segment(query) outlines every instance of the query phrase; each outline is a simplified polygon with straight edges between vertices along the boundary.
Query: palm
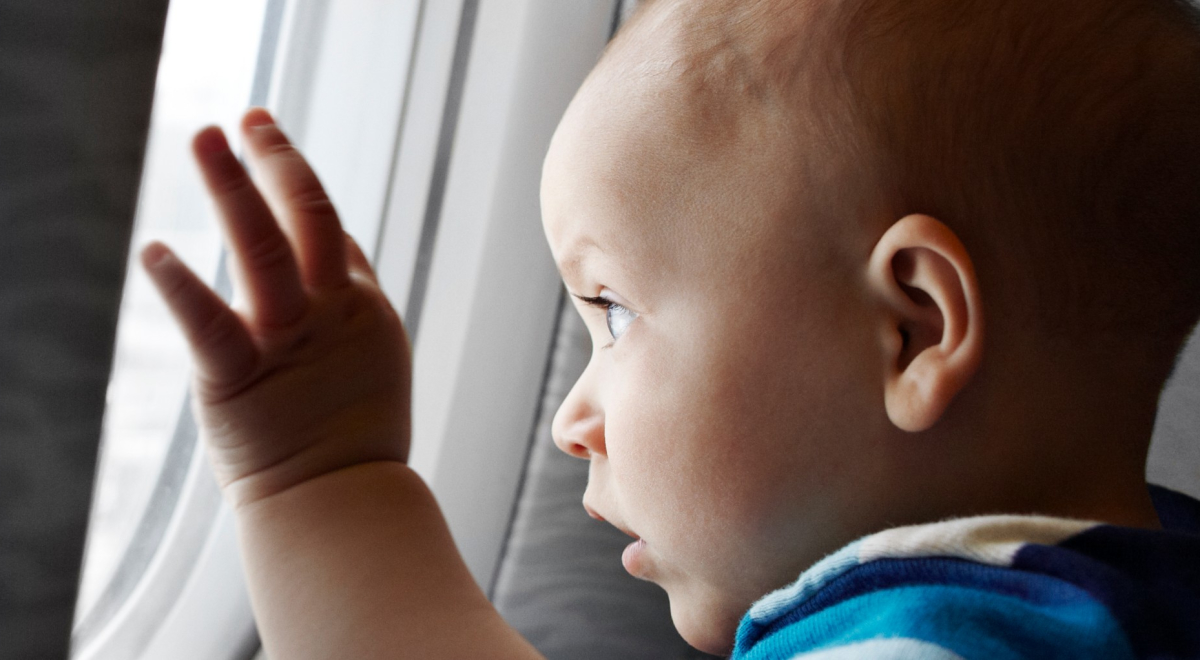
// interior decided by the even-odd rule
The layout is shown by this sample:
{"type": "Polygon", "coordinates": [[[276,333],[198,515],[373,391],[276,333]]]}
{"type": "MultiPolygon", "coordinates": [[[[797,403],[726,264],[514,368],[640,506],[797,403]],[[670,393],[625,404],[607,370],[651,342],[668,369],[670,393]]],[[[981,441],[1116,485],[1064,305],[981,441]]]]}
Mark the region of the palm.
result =
{"type": "Polygon", "coordinates": [[[364,256],[345,234],[314,173],[262,110],[248,113],[243,124],[249,155],[263,182],[266,202],[231,152],[218,129],[203,130],[194,141],[197,159],[223,223],[247,309],[237,312],[224,303],[162,245],[150,245],[143,254],[144,263],[188,338],[196,364],[194,405],[218,478],[237,504],[248,503],[325,473],[362,462],[406,459],[408,446],[409,358],[404,328],[379,288],[364,256]]]}

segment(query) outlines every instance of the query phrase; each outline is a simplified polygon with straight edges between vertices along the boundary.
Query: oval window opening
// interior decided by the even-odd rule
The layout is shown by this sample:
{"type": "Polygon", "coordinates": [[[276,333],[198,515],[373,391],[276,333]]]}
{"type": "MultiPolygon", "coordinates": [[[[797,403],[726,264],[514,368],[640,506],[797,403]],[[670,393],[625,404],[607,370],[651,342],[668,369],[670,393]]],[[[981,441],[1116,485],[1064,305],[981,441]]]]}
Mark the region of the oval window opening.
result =
{"type": "Polygon", "coordinates": [[[154,555],[173,512],[195,448],[195,429],[185,411],[190,359],[184,341],[137,261],[138,248],[154,238],[168,243],[198,273],[215,283],[221,255],[220,235],[190,155],[190,137],[205,124],[219,122],[230,133],[251,97],[267,0],[172,0],[169,6],[127,276],[121,306],[113,368],[108,389],[99,462],[75,618],[76,646],[101,631],[133,590],[154,555]]]}

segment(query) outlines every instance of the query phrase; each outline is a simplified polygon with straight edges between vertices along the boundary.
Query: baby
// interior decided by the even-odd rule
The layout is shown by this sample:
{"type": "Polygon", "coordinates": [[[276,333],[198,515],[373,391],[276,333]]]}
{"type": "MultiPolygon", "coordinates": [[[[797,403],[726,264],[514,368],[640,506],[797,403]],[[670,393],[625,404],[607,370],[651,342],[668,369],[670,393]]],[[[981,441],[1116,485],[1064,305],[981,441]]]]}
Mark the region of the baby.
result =
{"type": "MultiPolygon", "coordinates": [[[[644,6],[616,38],[567,111],[546,157],[542,190],[545,229],[556,263],[595,344],[592,360],[554,419],[553,435],[562,451],[591,461],[584,508],[635,537],[621,558],[628,572],[666,589],[677,629],[696,648],[747,658],[835,658],[1196,657],[1200,651],[1200,502],[1145,484],[1143,469],[1159,391],[1200,311],[1200,13],[1174,0],[660,0],[644,6]]],[[[214,127],[198,134],[194,150],[225,227],[246,308],[232,311],[160,243],[147,247],[142,258],[194,348],[196,407],[217,476],[235,509],[259,630],[272,658],[533,658],[537,652],[501,620],[466,571],[429,490],[408,467],[410,361],[403,328],[310,170],[264,110],[254,109],[243,120],[245,143],[265,200],[214,127]]]]}

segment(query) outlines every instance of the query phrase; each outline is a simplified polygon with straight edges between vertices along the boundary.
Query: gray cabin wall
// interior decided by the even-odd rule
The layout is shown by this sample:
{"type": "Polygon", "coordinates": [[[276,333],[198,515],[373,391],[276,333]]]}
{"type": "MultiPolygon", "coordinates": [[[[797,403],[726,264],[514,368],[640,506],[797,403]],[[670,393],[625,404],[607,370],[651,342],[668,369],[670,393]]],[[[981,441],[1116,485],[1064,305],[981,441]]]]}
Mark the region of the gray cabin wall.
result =
{"type": "Polygon", "coordinates": [[[1194,332],[1160,398],[1159,413],[1156,421],[1147,468],[1148,481],[1200,498],[1200,332],[1194,332]]]}
{"type": "Polygon", "coordinates": [[[0,560],[0,658],[63,658],[67,656],[121,290],[165,18],[167,0],[75,0],[68,2],[0,1],[0,338],[0,560]]]}

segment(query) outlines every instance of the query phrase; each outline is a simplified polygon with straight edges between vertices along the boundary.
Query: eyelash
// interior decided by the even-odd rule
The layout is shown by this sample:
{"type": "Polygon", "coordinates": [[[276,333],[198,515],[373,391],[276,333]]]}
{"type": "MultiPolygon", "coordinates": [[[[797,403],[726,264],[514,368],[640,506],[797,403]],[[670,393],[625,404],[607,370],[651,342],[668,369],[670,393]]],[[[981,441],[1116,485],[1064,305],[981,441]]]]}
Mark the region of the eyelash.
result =
{"type": "Polygon", "coordinates": [[[606,310],[618,304],[610,300],[602,297],[589,297],[576,294],[572,294],[578,299],[588,305],[606,310]]]}
{"type": "MultiPolygon", "coordinates": [[[[620,307],[623,309],[627,309],[622,305],[606,298],[598,296],[593,297],[571,294],[584,303],[590,306],[605,310],[606,314],[614,307],[620,307]]],[[[611,347],[615,344],[616,338],[615,338],[603,347],[607,348],[611,347]]]]}

